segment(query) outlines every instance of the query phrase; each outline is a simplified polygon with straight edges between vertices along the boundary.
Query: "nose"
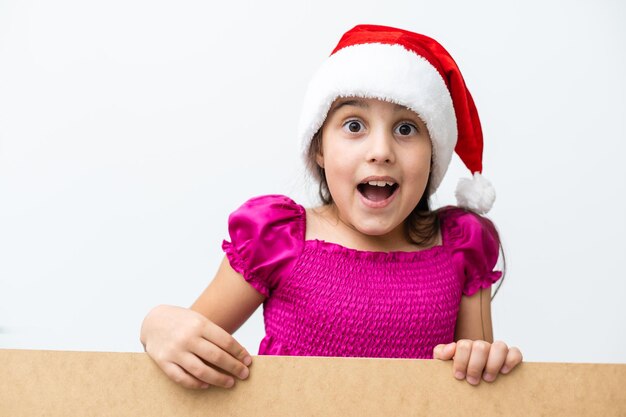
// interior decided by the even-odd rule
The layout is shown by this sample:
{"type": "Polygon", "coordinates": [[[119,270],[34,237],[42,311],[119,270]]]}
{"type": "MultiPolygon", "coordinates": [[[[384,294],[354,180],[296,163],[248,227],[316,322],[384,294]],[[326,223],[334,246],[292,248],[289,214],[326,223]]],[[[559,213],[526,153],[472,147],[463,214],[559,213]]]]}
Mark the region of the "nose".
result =
{"type": "Polygon", "coordinates": [[[382,130],[378,130],[372,132],[368,137],[367,144],[368,142],[367,157],[367,161],[374,163],[386,163],[391,164],[395,162],[395,151],[393,145],[394,138],[391,133],[382,130]]]}

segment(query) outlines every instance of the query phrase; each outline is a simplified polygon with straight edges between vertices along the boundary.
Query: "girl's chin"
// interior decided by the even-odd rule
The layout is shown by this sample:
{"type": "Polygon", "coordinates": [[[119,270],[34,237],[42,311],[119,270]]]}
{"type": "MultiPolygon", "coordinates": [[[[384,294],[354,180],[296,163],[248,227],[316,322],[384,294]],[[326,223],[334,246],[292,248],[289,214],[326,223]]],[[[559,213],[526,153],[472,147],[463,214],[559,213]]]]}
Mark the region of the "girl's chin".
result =
{"type": "Polygon", "coordinates": [[[358,231],[364,235],[370,236],[374,237],[387,235],[393,232],[398,225],[389,224],[387,225],[379,225],[381,224],[373,225],[365,223],[358,223],[353,225],[358,231]]]}

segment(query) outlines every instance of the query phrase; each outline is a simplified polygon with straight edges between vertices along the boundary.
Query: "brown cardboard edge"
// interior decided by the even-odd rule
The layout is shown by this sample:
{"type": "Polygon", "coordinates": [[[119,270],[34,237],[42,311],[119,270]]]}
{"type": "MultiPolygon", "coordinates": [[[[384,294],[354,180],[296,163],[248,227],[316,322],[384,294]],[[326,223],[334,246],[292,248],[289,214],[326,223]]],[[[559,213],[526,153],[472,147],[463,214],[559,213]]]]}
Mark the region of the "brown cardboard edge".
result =
{"type": "Polygon", "coordinates": [[[561,416],[626,416],[626,364],[588,363],[523,362],[508,375],[501,375],[492,383],[483,381],[476,387],[452,377],[452,361],[386,358],[259,356],[254,356],[248,380],[238,380],[232,389],[213,387],[206,390],[189,390],[171,382],[146,353],[0,349],[0,416],[59,416],[78,415],[101,416],[254,416],[261,415],[284,416],[319,416],[409,415],[446,416],[460,415],[501,416],[525,416],[538,415],[561,416]]]}

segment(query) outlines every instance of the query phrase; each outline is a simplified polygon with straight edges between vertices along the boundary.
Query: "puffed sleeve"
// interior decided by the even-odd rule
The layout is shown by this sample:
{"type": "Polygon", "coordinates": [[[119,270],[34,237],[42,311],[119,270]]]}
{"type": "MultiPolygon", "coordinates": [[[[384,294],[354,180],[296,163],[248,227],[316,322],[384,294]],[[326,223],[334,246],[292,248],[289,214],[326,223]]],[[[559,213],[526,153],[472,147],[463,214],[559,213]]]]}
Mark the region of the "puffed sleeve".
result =
{"type": "Polygon", "coordinates": [[[232,268],[243,275],[244,279],[258,291],[267,297],[277,287],[281,278],[290,272],[300,253],[304,242],[305,223],[306,219],[304,208],[289,198],[283,195],[264,195],[250,199],[229,215],[228,228],[231,241],[223,240],[222,247],[232,268]]]}
{"type": "Polygon", "coordinates": [[[489,287],[502,277],[502,271],[493,271],[499,256],[499,243],[498,234],[494,225],[489,219],[453,206],[444,209],[440,212],[443,242],[445,246],[449,248],[455,267],[458,272],[463,284],[462,293],[470,297],[480,289],[489,287]]]}

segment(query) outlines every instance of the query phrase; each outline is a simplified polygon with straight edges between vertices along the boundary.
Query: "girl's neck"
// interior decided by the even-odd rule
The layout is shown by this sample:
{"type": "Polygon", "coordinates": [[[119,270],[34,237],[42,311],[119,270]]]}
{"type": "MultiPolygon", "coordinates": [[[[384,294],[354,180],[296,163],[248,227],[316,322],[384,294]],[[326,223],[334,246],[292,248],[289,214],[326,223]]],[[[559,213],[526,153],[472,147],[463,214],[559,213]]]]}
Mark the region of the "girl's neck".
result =
{"type": "Polygon", "coordinates": [[[409,240],[406,234],[404,224],[399,225],[396,229],[386,235],[376,236],[364,234],[357,230],[351,225],[344,222],[339,216],[335,205],[331,204],[313,208],[306,209],[306,240],[312,240],[316,239],[338,244],[345,247],[365,251],[379,251],[383,252],[402,251],[417,251],[425,248],[415,244],[409,240]]]}

